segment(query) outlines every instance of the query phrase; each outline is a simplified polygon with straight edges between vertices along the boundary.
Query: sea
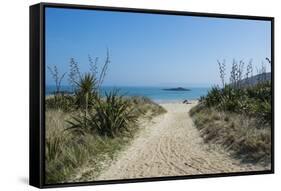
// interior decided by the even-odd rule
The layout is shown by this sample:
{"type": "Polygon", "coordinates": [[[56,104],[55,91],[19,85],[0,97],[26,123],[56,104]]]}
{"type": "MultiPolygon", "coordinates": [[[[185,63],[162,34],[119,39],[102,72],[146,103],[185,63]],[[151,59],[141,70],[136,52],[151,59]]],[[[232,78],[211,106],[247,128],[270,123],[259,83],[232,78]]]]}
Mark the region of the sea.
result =
{"type": "MultiPolygon", "coordinates": [[[[103,96],[107,92],[109,92],[117,89],[120,95],[129,96],[145,96],[158,103],[173,102],[181,102],[185,100],[197,100],[202,96],[206,95],[209,92],[207,91],[211,88],[203,87],[182,87],[191,90],[189,91],[171,91],[165,90],[163,89],[170,88],[176,88],[174,87],[130,87],[120,86],[116,87],[110,86],[105,86],[100,88],[100,92],[103,96]]],[[[55,90],[55,86],[53,85],[47,85],[45,91],[46,95],[52,95],[55,90]]],[[[72,92],[72,88],[69,86],[61,86],[60,92],[61,91],[63,91],[72,92]]]]}

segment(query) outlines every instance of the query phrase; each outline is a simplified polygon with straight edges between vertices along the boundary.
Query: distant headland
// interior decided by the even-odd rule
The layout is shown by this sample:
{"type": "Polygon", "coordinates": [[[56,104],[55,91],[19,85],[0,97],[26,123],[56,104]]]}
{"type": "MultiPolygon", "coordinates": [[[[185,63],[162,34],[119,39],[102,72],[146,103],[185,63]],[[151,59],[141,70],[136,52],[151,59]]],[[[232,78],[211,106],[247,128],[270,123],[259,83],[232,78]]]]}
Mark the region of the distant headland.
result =
{"type": "Polygon", "coordinates": [[[182,87],[179,87],[175,88],[166,88],[162,90],[169,91],[190,91],[192,90],[188,89],[182,87]]]}

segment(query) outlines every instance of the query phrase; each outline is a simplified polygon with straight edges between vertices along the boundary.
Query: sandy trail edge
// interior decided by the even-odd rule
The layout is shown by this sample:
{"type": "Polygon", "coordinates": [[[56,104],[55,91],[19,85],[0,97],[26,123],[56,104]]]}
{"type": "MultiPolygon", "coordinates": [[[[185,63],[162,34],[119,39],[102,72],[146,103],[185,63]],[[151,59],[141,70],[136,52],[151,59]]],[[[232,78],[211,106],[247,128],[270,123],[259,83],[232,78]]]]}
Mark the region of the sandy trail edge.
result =
{"type": "Polygon", "coordinates": [[[119,154],[117,160],[113,162],[109,168],[100,174],[95,180],[124,179],[150,177],[187,175],[196,174],[204,174],[230,172],[264,170],[264,167],[242,164],[237,160],[231,158],[226,152],[221,149],[210,148],[207,144],[204,144],[199,132],[193,124],[192,120],[187,112],[198,103],[194,102],[188,105],[180,103],[172,103],[160,104],[167,110],[166,114],[156,117],[148,124],[144,124],[142,129],[129,147],[119,154]]]}

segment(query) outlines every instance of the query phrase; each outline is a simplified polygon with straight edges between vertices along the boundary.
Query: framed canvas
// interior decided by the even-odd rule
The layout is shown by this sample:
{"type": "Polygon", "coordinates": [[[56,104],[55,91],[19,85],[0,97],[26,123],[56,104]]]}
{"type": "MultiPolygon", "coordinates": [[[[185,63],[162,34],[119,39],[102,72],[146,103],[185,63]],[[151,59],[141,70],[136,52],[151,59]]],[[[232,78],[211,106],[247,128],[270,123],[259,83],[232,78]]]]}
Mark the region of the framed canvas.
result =
{"type": "Polygon", "coordinates": [[[30,6],[30,185],[41,188],[168,180],[265,174],[274,173],[274,18],[269,17],[142,9],[43,3],[30,6]]]}

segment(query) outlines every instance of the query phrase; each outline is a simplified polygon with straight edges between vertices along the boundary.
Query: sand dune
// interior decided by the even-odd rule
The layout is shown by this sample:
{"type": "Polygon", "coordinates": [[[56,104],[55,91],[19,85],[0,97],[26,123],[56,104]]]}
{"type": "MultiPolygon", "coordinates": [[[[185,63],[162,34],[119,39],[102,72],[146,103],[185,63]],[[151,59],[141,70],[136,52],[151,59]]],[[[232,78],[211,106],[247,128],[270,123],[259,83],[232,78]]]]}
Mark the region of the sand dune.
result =
{"type": "Polygon", "coordinates": [[[172,103],[161,104],[167,111],[167,113],[157,117],[148,123],[143,124],[140,132],[129,147],[119,154],[116,161],[113,162],[110,167],[103,172],[94,180],[123,179],[148,177],[171,176],[201,174],[244,171],[264,170],[264,168],[256,166],[243,164],[229,156],[223,149],[211,147],[203,142],[198,130],[194,126],[192,120],[188,114],[188,111],[198,103],[194,102],[192,104],[172,103]]]}

